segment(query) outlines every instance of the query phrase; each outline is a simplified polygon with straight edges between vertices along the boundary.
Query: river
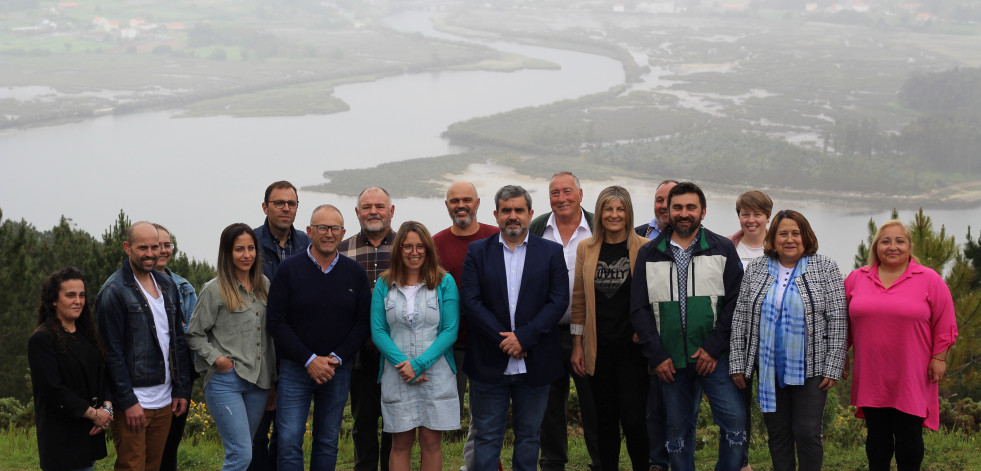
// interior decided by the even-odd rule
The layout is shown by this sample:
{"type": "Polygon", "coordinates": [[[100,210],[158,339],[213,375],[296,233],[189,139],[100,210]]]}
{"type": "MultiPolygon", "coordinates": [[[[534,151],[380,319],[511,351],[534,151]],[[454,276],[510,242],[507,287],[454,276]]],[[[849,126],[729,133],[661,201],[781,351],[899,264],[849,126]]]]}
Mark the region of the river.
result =
{"type": "MultiPolygon", "coordinates": [[[[462,152],[439,136],[453,122],[603,91],[625,80],[620,63],[602,56],[505,42],[479,42],[488,46],[558,63],[561,70],[523,70],[514,72],[456,71],[414,73],[336,87],[335,96],[351,105],[348,112],[327,115],[265,118],[220,117],[171,119],[178,111],[160,111],[98,118],[79,123],[0,133],[0,205],[6,219],[25,219],[41,229],[50,229],[62,214],[72,218],[78,227],[98,236],[112,224],[121,208],[133,221],[145,219],[167,225],[178,239],[179,249],[196,258],[215,262],[219,232],[231,222],[262,223],[262,193],[269,182],[285,178],[300,186],[322,183],[322,171],[367,166],[419,157],[462,152]]],[[[820,248],[847,269],[858,242],[863,239],[869,216],[884,222],[889,211],[847,211],[815,201],[777,203],[777,209],[796,207],[810,218],[822,243],[820,248]]],[[[528,179],[508,169],[488,165],[451,178],[469,178],[476,182],[484,201],[478,219],[493,224],[493,192],[504,183],[522,183],[532,192],[538,212],[548,211],[546,182],[528,179]]],[[[449,224],[440,199],[404,198],[396,200],[395,224],[414,218],[436,231],[449,224]]],[[[298,227],[303,227],[311,209],[324,202],[342,208],[350,235],[358,231],[352,197],[302,191],[298,227]]],[[[734,195],[715,194],[708,187],[709,199],[706,226],[726,235],[738,228],[733,205],[734,195]]],[[[409,12],[386,18],[386,23],[396,29],[456,40],[470,40],[434,31],[427,13],[409,12]]],[[[962,243],[967,224],[981,216],[981,210],[929,211],[938,224],[945,224],[962,243]]],[[[651,218],[654,182],[617,179],[633,193],[638,222],[651,218]]],[[[584,182],[585,206],[590,210],[597,192],[611,182],[584,182]]],[[[434,178],[444,173],[434,168],[434,178]]]]}

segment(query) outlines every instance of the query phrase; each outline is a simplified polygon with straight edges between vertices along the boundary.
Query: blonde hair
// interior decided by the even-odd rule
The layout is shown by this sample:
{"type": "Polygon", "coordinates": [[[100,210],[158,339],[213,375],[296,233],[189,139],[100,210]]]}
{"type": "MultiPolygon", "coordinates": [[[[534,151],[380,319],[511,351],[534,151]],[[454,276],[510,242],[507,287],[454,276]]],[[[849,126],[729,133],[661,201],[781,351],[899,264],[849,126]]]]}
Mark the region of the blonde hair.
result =
{"type": "Polygon", "coordinates": [[[602,224],[602,218],[603,208],[611,201],[616,200],[622,203],[626,212],[625,217],[625,228],[629,235],[633,230],[633,209],[630,194],[626,189],[620,186],[609,186],[601,191],[597,198],[593,220],[592,238],[589,239],[592,246],[598,243],[603,243],[606,231],[602,224]]]}
{"type": "Polygon", "coordinates": [[[910,229],[906,224],[899,220],[894,219],[886,222],[878,228],[869,248],[867,260],[867,265],[870,269],[880,262],[877,252],[877,246],[882,238],[884,229],[895,226],[901,228],[905,237],[909,244],[910,260],[919,264],[918,258],[913,253],[914,247],[910,229]]]}

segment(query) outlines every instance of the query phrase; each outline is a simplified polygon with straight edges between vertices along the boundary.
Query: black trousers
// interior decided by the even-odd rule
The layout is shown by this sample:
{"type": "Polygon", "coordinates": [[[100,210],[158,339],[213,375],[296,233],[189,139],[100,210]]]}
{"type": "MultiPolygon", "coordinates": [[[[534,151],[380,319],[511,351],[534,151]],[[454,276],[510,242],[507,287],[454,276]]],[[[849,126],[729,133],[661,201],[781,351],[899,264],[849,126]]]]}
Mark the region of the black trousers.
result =
{"type": "Polygon", "coordinates": [[[572,347],[572,337],[568,325],[558,325],[563,352],[563,363],[566,373],[559,379],[550,385],[548,401],[544,418],[540,430],[541,455],[539,464],[542,471],[565,471],[568,458],[567,413],[568,409],[569,379],[571,375],[576,387],[579,399],[584,439],[588,453],[592,461],[589,465],[590,469],[600,469],[600,456],[597,435],[597,417],[589,381],[572,373],[570,362],[572,347]]]}
{"type": "MultiPolygon", "coordinates": [[[[187,420],[189,413],[188,409],[180,416],[174,416],[171,422],[171,427],[169,431],[161,461],[160,471],[177,471],[177,458],[179,445],[182,440],[187,420]]],[[[186,364],[191,365],[190,378],[192,385],[200,376],[193,367],[193,356],[189,350],[186,364]]]]}
{"type": "Polygon", "coordinates": [[[188,413],[186,412],[179,416],[174,416],[171,422],[171,427],[167,439],[162,457],[160,471],[177,471],[177,454],[180,442],[182,439],[187,420],[188,413]]]}
{"type": "Polygon", "coordinates": [[[358,354],[358,358],[351,375],[350,390],[351,411],[353,419],[352,434],[355,461],[354,471],[364,471],[375,470],[388,471],[391,446],[391,434],[383,432],[379,447],[379,434],[381,414],[381,387],[378,381],[380,366],[379,359],[381,354],[363,348],[358,354]]]}
{"type": "Polygon", "coordinates": [[[252,443],[252,460],[247,471],[276,471],[278,455],[278,439],[275,424],[276,410],[265,411],[261,419],[252,443]],[[272,433],[269,432],[272,425],[272,433]]]}
{"type": "Polygon", "coordinates": [[[902,412],[892,408],[877,408],[863,407],[867,428],[866,451],[870,471],[888,471],[893,455],[895,455],[898,471],[912,471],[919,470],[924,456],[924,445],[922,431],[924,418],[902,412]]]}
{"type": "Polygon", "coordinates": [[[821,471],[823,462],[822,422],[827,393],[818,387],[824,378],[820,377],[805,378],[804,385],[780,387],[776,387],[776,412],[762,414],[770,437],[768,442],[774,471],[821,471]]]}
{"type": "Polygon", "coordinates": [[[617,346],[598,346],[594,375],[589,377],[598,421],[598,437],[600,456],[603,471],[615,471],[619,469],[619,463],[621,428],[626,439],[627,450],[633,471],[646,471],[649,466],[649,443],[646,416],[649,376],[647,372],[647,362],[638,344],[631,343],[617,346]]]}

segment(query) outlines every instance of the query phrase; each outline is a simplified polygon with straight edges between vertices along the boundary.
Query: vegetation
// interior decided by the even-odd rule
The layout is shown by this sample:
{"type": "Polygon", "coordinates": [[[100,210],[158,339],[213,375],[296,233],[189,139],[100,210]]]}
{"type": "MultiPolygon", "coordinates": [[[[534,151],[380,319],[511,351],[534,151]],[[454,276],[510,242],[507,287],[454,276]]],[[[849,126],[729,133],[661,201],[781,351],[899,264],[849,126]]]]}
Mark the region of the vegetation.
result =
{"type": "MultiPolygon", "coordinates": [[[[25,386],[28,377],[27,354],[27,342],[37,323],[37,305],[42,284],[50,274],[69,265],[79,268],[85,275],[85,283],[90,305],[94,303],[96,295],[105,280],[120,267],[125,257],[122,246],[130,220],[121,211],[114,225],[105,231],[100,240],[74,227],[69,218],[62,217],[58,225],[47,231],[40,231],[26,221],[15,222],[3,219],[0,209],[0,322],[4,327],[0,332],[0,355],[4,360],[0,365],[0,397],[10,397],[25,402],[31,397],[30,389],[25,386]]],[[[190,258],[176,249],[168,267],[185,277],[199,290],[207,280],[215,276],[214,267],[190,258]]],[[[176,235],[172,235],[174,242],[178,243],[176,235]]],[[[0,426],[5,423],[0,417],[0,426]]]]}

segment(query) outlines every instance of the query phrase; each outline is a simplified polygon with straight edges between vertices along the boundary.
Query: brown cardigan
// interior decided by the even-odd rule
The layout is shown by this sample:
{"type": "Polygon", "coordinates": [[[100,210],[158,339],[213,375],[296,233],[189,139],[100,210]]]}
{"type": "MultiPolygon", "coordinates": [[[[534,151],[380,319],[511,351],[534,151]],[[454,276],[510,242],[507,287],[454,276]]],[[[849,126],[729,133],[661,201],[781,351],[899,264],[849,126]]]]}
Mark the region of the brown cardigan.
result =
{"type": "MultiPolygon", "coordinates": [[[[581,335],[585,359],[586,374],[594,375],[597,345],[594,276],[583,276],[595,273],[602,242],[594,243],[592,238],[583,241],[578,245],[575,269],[575,275],[572,296],[570,331],[574,335],[581,335]]],[[[632,274],[639,248],[650,241],[632,231],[628,231],[628,248],[631,270],[632,274]]]]}

